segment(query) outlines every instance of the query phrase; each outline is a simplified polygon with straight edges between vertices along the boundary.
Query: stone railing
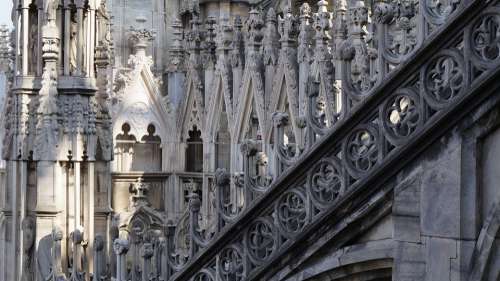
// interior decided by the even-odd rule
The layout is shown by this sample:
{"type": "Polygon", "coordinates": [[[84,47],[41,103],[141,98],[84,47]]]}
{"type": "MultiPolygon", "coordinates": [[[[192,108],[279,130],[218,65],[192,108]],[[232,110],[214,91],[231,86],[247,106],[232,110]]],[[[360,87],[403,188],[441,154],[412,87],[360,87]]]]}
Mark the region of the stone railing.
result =
{"type": "MultiPolygon", "coordinates": [[[[498,33],[500,22],[500,10],[495,1],[434,1],[439,3],[433,6],[427,1],[403,2],[408,4],[393,5],[390,1],[379,1],[373,12],[375,23],[368,26],[368,11],[360,0],[345,8],[349,24],[347,36],[334,52],[330,52],[331,13],[326,10],[326,1],[320,1],[318,13],[312,16],[317,39],[306,47],[314,54],[307,81],[307,108],[304,116],[298,116],[294,122],[305,132],[303,146],[298,142],[291,145],[284,142],[284,128],[293,117],[285,113],[274,113],[275,143],[278,147],[279,171],[274,180],[266,176],[254,176],[245,167],[243,175],[235,178],[221,169],[216,173],[218,193],[218,232],[214,235],[204,236],[196,223],[197,200],[193,197],[191,213],[191,247],[183,265],[168,269],[170,280],[257,280],[269,275],[285,253],[315,233],[326,220],[335,216],[340,221],[334,233],[340,232],[347,222],[342,222],[342,217],[350,211],[369,212],[370,201],[368,194],[377,194],[381,184],[457,120],[490,93],[481,86],[490,83],[499,70],[500,52],[498,33]],[[242,195],[242,204],[234,205],[234,201],[227,200],[232,181],[242,195]],[[370,34],[377,43],[376,48],[366,39],[366,30],[377,30],[370,34]],[[341,87],[336,87],[335,70],[340,67],[341,87]]],[[[242,146],[247,166],[249,157],[256,157],[255,141],[247,141],[242,146]]],[[[247,24],[259,27],[256,13],[251,14],[247,24]]],[[[292,14],[285,14],[285,21],[295,18],[292,14]]],[[[307,14],[303,9],[300,17],[303,21],[307,14]]]]}

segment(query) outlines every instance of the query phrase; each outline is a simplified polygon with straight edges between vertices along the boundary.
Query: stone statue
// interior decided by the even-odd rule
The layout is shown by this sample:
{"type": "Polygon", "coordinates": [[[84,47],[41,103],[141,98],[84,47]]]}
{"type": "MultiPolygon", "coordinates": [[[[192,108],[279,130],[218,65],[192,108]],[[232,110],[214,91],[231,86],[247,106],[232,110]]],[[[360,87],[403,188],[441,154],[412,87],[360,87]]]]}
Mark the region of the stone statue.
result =
{"type": "Polygon", "coordinates": [[[30,11],[30,22],[31,24],[29,30],[29,51],[30,49],[28,60],[29,58],[29,62],[30,72],[35,72],[37,68],[38,56],[38,25],[37,12],[36,10],[34,11],[30,11]]]}
{"type": "Polygon", "coordinates": [[[53,23],[55,26],[56,17],[56,13],[58,4],[57,4],[56,0],[45,0],[44,3],[44,13],[46,17],[46,21],[49,23],[53,23]]]}
{"type": "Polygon", "coordinates": [[[77,46],[77,29],[78,31],[77,22],[72,20],[71,19],[70,34],[70,55],[69,60],[70,70],[73,75],[74,73],[78,71],[77,62],[77,51],[78,53],[77,46]]]}
{"type": "Polygon", "coordinates": [[[35,227],[33,219],[27,216],[22,222],[23,240],[23,267],[21,281],[30,281],[34,280],[34,270],[32,265],[33,259],[33,248],[35,236],[35,227]]]}
{"type": "Polygon", "coordinates": [[[98,20],[98,41],[100,45],[104,45],[108,46],[111,41],[111,36],[109,28],[110,18],[110,16],[108,12],[106,4],[106,0],[102,0],[101,4],[97,10],[98,20]]]}

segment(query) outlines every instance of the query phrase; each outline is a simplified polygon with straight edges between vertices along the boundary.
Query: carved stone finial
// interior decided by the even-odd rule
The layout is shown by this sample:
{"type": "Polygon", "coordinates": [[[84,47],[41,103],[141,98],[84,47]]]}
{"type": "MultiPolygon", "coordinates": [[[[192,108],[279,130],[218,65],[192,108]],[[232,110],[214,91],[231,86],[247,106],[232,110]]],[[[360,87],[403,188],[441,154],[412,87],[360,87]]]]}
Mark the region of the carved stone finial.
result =
{"type": "Polygon", "coordinates": [[[168,71],[171,72],[182,71],[184,68],[184,48],[182,43],[184,34],[183,29],[182,21],[176,17],[171,23],[172,31],[172,42],[169,49],[170,59],[168,67],[168,71]]]}
{"type": "Polygon", "coordinates": [[[266,17],[266,25],[265,32],[263,40],[264,58],[265,65],[276,65],[278,60],[279,41],[279,37],[277,17],[275,10],[272,8],[268,10],[266,17]]]}
{"type": "Polygon", "coordinates": [[[297,37],[299,31],[297,18],[292,14],[291,9],[290,7],[287,7],[286,12],[283,17],[280,17],[279,22],[279,32],[281,36],[280,40],[283,44],[296,42],[296,35],[297,37]]]}
{"type": "Polygon", "coordinates": [[[119,239],[115,239],[113,243],[113,249],[116,255],[123,255],[127,253],[129,249],[129,241],[125,239],[117,238],[119,239]]]}
{"type": "Polygon", "coordinates": [[[242,152],[243,153],[248,156],[254,156],[259,150],[260,146],[260,142],[252,139],[245,139],[242,143],[240,147],[240,148],[242,152]]]}
{"type": "Polygon", "coordinates": [[[79,229],[75,229],[70,235],[71,238],[74,244],[77,245],[81,244],[83,241],[83,232],[79,229]]]}
{"type": "Polygon", "coordinates": [[[264,27],[264,22],[262,18],[262,14],[255,9],[253,9],[249,12],[249,16],[244,25],[245,29],[245,34],[248,46],[260,47],[263,36],[262,28],[264,27]]]}
{"type": "Polygon", "coordinates": [[[231,25],[229,23],[229,19],[225,18],[224,18],[220,20],[218,27],[216,39],[215,38],[217,49],[222,51],[231,49],[232,35],[233,29],[231,25]]]}
{"type": "Polygon", "coordinates": [[[328,2],[323,0],[318,2],[318,12],[314,16],[314,27],[316,31],[315,36],[316,43],[315,54],[315,58],[316,62],[327,62],[331,61],[332,57],[330,50],[330,45],[331,37],[330,32],[333,26],[332,17],[331,13],[328,12],[327,8],[328,2]]]}
{"type": "Polygon", "coordinates": [[[215,52],[216,48],[216,44],[215,40],[216,34],[215,32],[216,28],[216,21],[215,17],[209,16],[205,22],[206,30],[204,38],[205,39],[202,43],[202,61],[204,68],[213,68],[216,62],[215,52]]]}
{"type": "Polygon", "coordinates": [[[148,193],[151,186],[151,183],[146,183],[142,177],[137,178],[137,182],[132,184],[129,191],[133,194],[131,198],[132,207],[143,206],[148,206],[149,204],[147,197],[147,193],[148,193]]]}
{"type": "Polygon", "coordinates": [[[289,117],[287,113],[285,112],[275,112],[274,114],[273,112],[272,119],[273,121],[275,126],[278,127],[286,126],[287,125],[289,121],[289,117]]]}
{"type": "Polygon", "coordinates": [[[219,186],[226,186],[230,184],[230,173],[228,173],[226,169],[224,169],[218,168],[215,173],[215,177],[216,185],[219,186]]]}
{"type": "Polygon", "coordinates": [[[236,16],[234,19],[233,28],[233,35],[231,47],[232,48],[231,59],[231,63],[233,68],[239,67],[243,67],[244,61],[244,44],[242,28],[243,28],[242,21],[240,16],[236,16]]]}
{"type": "Polygon", "coordinates": [[[103,250],[104,248],[104,239],[102,235],[100,234],[96,234],[94,238],[94,251],[96,251],[98,252],[103,250]]]}
{"type": "Polygon", "coordinates": [[[200,196],[196,193],[191,193],[189,196],[189,210],[192,212],[197,212],[199,211],[201,207],[201,203],[200,196]]]}
{"type": "Polygon", "coordinates": [[[186,38],[187,47],[191,54],[195,52],[196,51],[200,51],[201,47],[201,44],[203,35],[201,31],[201,22],[198,17],[199,16],[193,16],[192,20],[190,22],[191,28],[192,29],[187,32],[186,36],[185,40],[186,38]]]}
{"type": "Polygon", "coordinates": [[[146,259],[151,259],[153,256],[154,255],[153,246],[151,243],[144,243],[141,249],[141,256],[146,259]]]}
{"type": "Polygon", "coordinates": [[[306,62],[310,62],[312,55],[312,51],[310,47],[312,39],[312,35],[314,32],[311,26],[311,9],[308,3],[304,3],[300,8],[300,13],[299,22],[300,20],[299,29],[299,34],[298,39],[299,43],[298,50],[298,62],[301,63],[306,62]]]}
{"type": "Polygon", "coordinates": [[[146,29],[137,29],[134,27],[130,27],[129,34],[129,42],[131,43],[131,47],[135,50],[136,55],[141,55],[145,56],[145,52],[150,42],[151,42],[155,39],[156,35],[154,31],[146,29]]]}

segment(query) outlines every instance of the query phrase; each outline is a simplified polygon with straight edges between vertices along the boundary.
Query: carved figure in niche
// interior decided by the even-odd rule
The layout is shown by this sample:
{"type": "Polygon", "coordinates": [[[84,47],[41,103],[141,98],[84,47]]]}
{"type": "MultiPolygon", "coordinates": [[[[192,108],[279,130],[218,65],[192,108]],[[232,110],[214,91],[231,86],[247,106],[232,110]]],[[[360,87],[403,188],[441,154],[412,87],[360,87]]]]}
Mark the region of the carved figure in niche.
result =
{"type": "Polygon", "coordinates": [[[34,280],[34,270],[32,265],[33,257],[33,248],[35,236],[35,228],[34,221],[30,217],[26,217],[22,222],[23,240],[23,268],[21,281],[30,281],[34,280]]]}
{"type": "Polygon", "coordinates": [[[111,37],[109,27],[110,17],[107,8],[106,4],[106,0],[102,0],[101,4],[97,10],[98,20],[99,18],[98,24],[99,38],[98,36],[99,44],[102,45],[108,46],[111,41],[111,37]]]}
{"type": "Polygon", "coordinates": [[[37,64],[38,58],[38,47],[37,49],[38,43],[38,11],[36,7],[37,6],[31,6],[30,13],[30,19],[29,19],[31,24],[29,30],[29,56],[28,58],[29,62],[28,62],[30,70],[31,73],[35,72],[37,64]]]}
{"type": "Polygon", "coordinates": [[[70,72],[73,74],[77,73],[78,70],[77,65],[77,32],[78,28],[77,23],[74,19],[71,20],[70,31],[70,58],[69,56],[70,72]]]}
{"type": "Polygon", "coordinates": [[[56,14],[58,3],[57,5],[56,0],[46,0],[44,3],[44,13],[46,17],[46,21],[49,23],[53,23],[55,25],[56,18],[56,14]]]}
{"type": "Polygon", "coordinates": [[[52,276],[52,261],[51,250],[53,241],[51,235],[47,235],[41,239],[38,243],[37,255],[37,259],[38,274],[37,272],[38,277],[37,280],[49,280],[52,276]]]}

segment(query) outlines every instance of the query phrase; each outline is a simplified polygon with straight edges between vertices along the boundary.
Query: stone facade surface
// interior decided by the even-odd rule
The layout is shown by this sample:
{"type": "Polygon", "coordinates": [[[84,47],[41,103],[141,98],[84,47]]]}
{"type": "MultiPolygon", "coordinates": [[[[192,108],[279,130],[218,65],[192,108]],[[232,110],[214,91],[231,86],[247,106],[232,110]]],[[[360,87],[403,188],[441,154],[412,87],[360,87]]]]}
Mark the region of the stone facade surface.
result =
{"type": "Polygon", "coordinates": [[[0,149],[0,281],[97,281],[192,281],[295,280],[500,281],[500,194],[498,169],[500,152],[500,0],[336,0],[328,1],[240,0],[13,0],[13,31],[0,26],[0,149]]]}

